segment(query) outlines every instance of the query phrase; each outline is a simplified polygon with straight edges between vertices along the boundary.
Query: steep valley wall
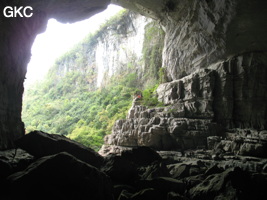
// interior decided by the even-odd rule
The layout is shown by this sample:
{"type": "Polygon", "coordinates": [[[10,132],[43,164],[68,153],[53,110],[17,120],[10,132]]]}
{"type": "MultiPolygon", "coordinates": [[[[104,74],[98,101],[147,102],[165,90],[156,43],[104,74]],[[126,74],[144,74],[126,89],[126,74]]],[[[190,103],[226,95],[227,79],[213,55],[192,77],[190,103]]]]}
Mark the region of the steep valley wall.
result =
{"type": "Polygon", "coordinates": [[[261,36],[267,33],[263,20],[267,20],[267,15],[263,14],[266,6],[262,1],[209,1],[172,1],[172,7],[168,4],[159,4],[159,8],[153,8],[146,5],[146,3],[136,2],[127,6],[139,10],[141,4],[147,8],[140,11],[160,20],[166,34],[163,55],[163,64],[168,82],[160,85],[157,90],[158,97],[167,107],[153,109],[133,104],[126,120],[116,122],[112,134],[106,137],[101,153],[105,154],[109,152],[120,152],[120,147],[139,146],[149,146],[158,150],[165,150],[207,148],[212,148],[216,146],[224,151],[237,154],[266,157],[267,141],[267,112],[266,101],[267,81],[266,38],[261,36]],[[166,18],[157,13],[160,9],[167,11],[166,18]]]}
{"type": "Polygon", "coordinates": [[[266,187],[267,183],[267,50],[267,1],[263,0],[113,0],[48,0],[44,1],[36,0],[19,1],[15,0],[1,0],[0,11],[7,5],[32,5],[35,11],[33,18],[14,18],[9,20],[0,15],[0,181],[1,189],[0,199],[17,199],[21,198],[36,199],[36,195],[41,194],[40,199],[48,199],[52,197],[59,197],[66,199],[153,199],[157,200],[184,199],[267,199],[266,187]],[[164,49],[161,54],[143,47],[140,58],[141,45],[132,43],[142,42],[150,47],[157,43],[157,38],[151,37],[150,32],[162,37],[152,26],[127,20],[126,26],[116,26],[114,30],[104,33],[112,35],[97,40],[92,51],[83,47],[79,53],[70,59],[62,58],[52,74],[61,77],[73,69],[89,76],[85,80],[92,85],[92,90],[104,84],[108,77],[118,73],[123,73],[127,68],[135,69],[139,76],[145,79],[156,75],[159,67],[165,81],[157,88],[157,96],[164,106],[160,107],[149,107],[142,105],[142,99],[135,98],[126,118],[116,121],[110,135],[105,136],[105,143],[99,153],[63,136],[35,131],[24,136],[24,130],[21,114],[23,87],[27,64],[30,58],[30,49],[36,35],[45,30],[47,20],[52,17],[62,22],[73,22],[85,19],[106,8],[109,3],[117,4],[158,21],[164,31],[164,47],[151,49],[164,49]],[[130,39],[135,34],[133,27],[140,27],[143,32],[146,25],[145,36],[137,36],[138,40],[130,39]],[[128,36],[120,41],[109,41],[116,38],[119,29],[128,36]],[[114,51],[115,47],[120,48],[127,44],[132,48],[126,51],[114,51]],[[87,66],[87,71],[82,71],[81,66],[87,66]],[[19,148],[13,149],[15,140],[19,148]],[[101,76],[96,73],[104,72],[101,76]]]}
{"type": "Polygon", "coordinates": [[[69,72],[81,72],[87,80],[88,87],[92,90],[105,86],[109,81],[112,76],[134,73],[139,77],[140,86],[148,80],[153,80],[157,79],[159,69],[162,64],[162,52],[164,37],[164,33],[160,26],[156,21],[131,11],[122,11],[104,24],[100,28],[97,32],[87,37],[79,44],[60,58],[57,61],[55,65],[49,72],[49,76],[57,75],[57,82],[69,72]],[[149,78],[144,79],[143,77],[151,71],[151,67],[155,71],[153,74],[149,73],[149,78]],[[157,63],[153,62],[156,57],[157,63]],[[157,53],[152,55],[151,56],[152,52],[157,53]]]}
{"type": "MultiPolygon", "coordinates": [[[[187,123],[181,127],[189,127],[190,121],[205,120],[217,127],[215,132],[203,136],[201,144],[209,136],[234,138],[233,134],[242,136],[242,140],[250,141],[249,146],[263,142],[266,138],[266,75],[267,31],[266,27],[267,15],[267,6],[265,1],[259,0],[252,1],[246,0],[210,0],[200,1],[194,0],[184,1],[172,0],[168,1],[162,0],[155,1],[149,0],[139,1],[112,0],[111,2],[138,12],[159,22],[165,33],[162,62],[167,82],[159,87],[158,92],[159,99],[172,108],[156,112],[160,118],[160,123],[151,118],[138,114],[133,118],[133,129],[137,129],[135,118],[145,118],[155,125],[164,124],[168,128],[168,123],[172,121],[170,116],[177,120],[176,124],[185,124],[178,121],[183,117],[187,123]]],[[[1,52],[1,100],[0,127],[1,149],[12,146],[14,139],[23,136],[23,124],[21,120],[21,107],[23,88],[23,80],[25,76],[27,63],[30,57],[30,48],[36,35],[44,30],[48,19],[52,16],[62,22],[72,22],[84,19],[106,7],[109,1],[92,1],[86,0],[79,4],[75,1],[59,1],[55,4],[44,5],[41,1],[29,1],[33,6],[36,12],[33,18],[27,19],[12,19],[12,23],[2,16],[1,21],[1,39],[2,43],[1,52]]],[[[138,62],[148,56],[140,57],[142,34],[138,36],[138,40],[128,40],[129,50],[113,54],[106,54],[116,47],[122,49],[126,43],[126,39],[111,43],[113,46],[109,45],[111,40],[116,38],[116,34],[106,40],[102,39],[97,42],[97,50],[92,51],[92,63],[82,59],[83,64],[94,66],[96,61],[101,64],[92,71],[92,75],[90,79],[96,86],[100,86],[105,78],[121,70],[125,70],[125,64],[134,64],[140,76],[144,76],[148,65],[138,62]],[[102,54],[106,59],[99,60],[102,54]]],[[[144,31],[145,22],[138,24],[127,22],[116,30],[128,30],[127,37],[131,39],[131,34],[135,34],[134,27],[144,31]]],[[[123,130],[115,136],[115,131],[112,137],[122,137],[124,141],[128,137],[123,130]]],[[[206,130],[206,121],[203,127],[198,125],[190,126],[192,130],[206,130]]],[[[183,145],[185,138],[193,138],[194,134],[188,135],[179,139],[178,146],[183,145]]],[[[71,66],[62,60],[62,67],[71,70],[71,66]]],[[[109,140],[112,145],[128,145],[109,140]]],[[[150,133],[154,131],[148,128],[141,132],[150,133]]],[[[7,5],[7,1],[2,1],[1,8],[7,5]]],[[[150,112],[145,108],[140,108],[142,112],[150,112]]],[[[165,132],[170,135],[170,129],[165,132]]],[[[182,135],[187,133],[181,130],[182,135]]],[[[150,62],[155,64],[160,62],[150,62]]]]}

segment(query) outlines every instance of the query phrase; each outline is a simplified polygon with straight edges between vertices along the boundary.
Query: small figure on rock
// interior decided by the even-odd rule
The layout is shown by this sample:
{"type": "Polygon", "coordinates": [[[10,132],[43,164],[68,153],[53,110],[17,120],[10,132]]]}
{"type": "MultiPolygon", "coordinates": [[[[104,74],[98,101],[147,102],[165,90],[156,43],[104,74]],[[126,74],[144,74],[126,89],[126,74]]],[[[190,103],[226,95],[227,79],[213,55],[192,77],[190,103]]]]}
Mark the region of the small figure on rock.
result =
{"type": "Polygon", "coordinates": [[[134,95],[133,105],[140,105],[141,103],[141,99],[142,101],[143,96],[141,91],[136,91],[134,95]]]}

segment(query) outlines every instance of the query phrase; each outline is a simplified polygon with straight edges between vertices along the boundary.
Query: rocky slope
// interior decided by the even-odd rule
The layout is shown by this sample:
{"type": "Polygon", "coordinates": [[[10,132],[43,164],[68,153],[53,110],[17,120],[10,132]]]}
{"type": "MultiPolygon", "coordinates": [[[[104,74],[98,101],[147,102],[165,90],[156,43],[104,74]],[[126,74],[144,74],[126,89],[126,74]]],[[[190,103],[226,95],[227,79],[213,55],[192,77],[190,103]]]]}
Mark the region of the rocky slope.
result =
{"type": "Polygon", "coordinates": [[[128,119],[124,120],[119,120],[115,124],[111,135],[106,136],[105,143],[101,151],[104,155],[108,151],[116,148],[108,145],[133,147],[136,146],[148,146],[158,150],[175,150],[179,149],[183,151],[187,149],[208,148],[208,143],[208,140],[213,140],[213,146],[209,145],[209,149],[214,147],[222,138],[227,141],[221,142],[221,148],[230,153],[263,157],[267,157],[266,107],[265,103],[267,99],[265,92],[267,88],[267,78],[266,65],[263,53],[251,53],[241,55],[225,61],[214,64],[205,69],[198,70],[190,75],[178,80],[160,85],[157,90],[159,100],[163,102],[166,106],[161,108],[148,108],[134,103],[128,114],[128,119]]]}
{"type": "Polygon", "coordinates": [[[189,149],[201,146],[208,146],[207,140],[208,136],[216,136],[230,141],[224,142],[225,148],[233,153],[238,153],[266,157],[266,143],[267,109],[265,104],[266,100],[267,79],[266,40],[262,35],[267,32],[266,28],[255,26],[262,23],[267,16],[263,14],[265,3],[261,1],[250,2],[246,1],[214,1],[171,1],[165,4],[159,1],[158,8],[148,6],[148,2],[135,1],[133,4],[127,2],[126,6],[144,13],[160,20],[166,34],[163,55],[163,64],[168,82],[160,85],[157,90],[159,100],[169,107],[150,109],[138,106],[132,108],[127,120],[117,122],[111,135],[106,137],[104,149],[118,149],[107,145],[124,146],[149,146],[159,150],[174,149],[189,149]],[[167,13],[165,19],[162,14],[163,11],[167,13]],[[252,17],[257,23],[251,21],[252,17]]]}
{"type": "MultiPolygon", "coordinates": [[[[20,159],[12,150],[1,152],[1,176],[0,183],[4,192],[0,194],[5,199],[27,198],[36,200],[36,191],[46,199],[51,197],[69,199],[77,198],[110,199],[211,199],[266,199],[266,159],[258,157],[266,157],[266,53],[267,47],[266,36],[266,2],[261,0],[207,0],[203,1],[157,0],[136,0],[132,1],[120,0],[112,1],[159,20],[166,32],[163,59],[163,65],[166,69],[166,76],[169,82],[159,86],[158,97],[168,107],[160,108],[147,108],[134,103],[126,120],[118,121],[115,125],[112,134],[106,138],[106,145],[102,150],[103,154],[113,153],[104,158],[88,150],[88,156],[102,160],[102,166],[92,167],[93,163],[81,161],[70,153],[63,153],[73,148],[73,144],[65,146],[66,139],[56,139],[51,135],[48,143],[60,144],[61,149],[55,148],[53,152],[35,158],[31,156],[40,149],[35,140],[29,141],[31,152],[19,151],[20,159]],[[147,147],[132,147],[145,145],[159,150],[174,149],[180,151],[155,151],[147,147]],[[48,183],[52,183],[52,187],[46,187],[48,183]],[[36,184],[39,180],[41,185],[36,184]]],[[[63,21],[73,21],[81,19],[105,7],[108,1],[83,1],[79,4],[75,1],[57,1],[58,4],[43,5],[41,1],[34,1],[39,14],[28,20],[13,19],[12,24],[5,19],[1,20],[1,42],[1,95],[1,148],[10,147],[14,140],[22,135],[22,123],[20,117],[22,86],[31,45],[34,37],[45,25],[48,16],[53,16],[63,21]]],[[[23,144],[17,144],[28,151],[23,144]]],[[[41,138],[38,143],[48,138],[41,138]]]]}
{"type": "Polygon", "coordinates": [[[90,149],[63,136],[34,131],[16,141],[19,148],[0,152],[0,185],[3,190],[0,194],[1,199],[11,200],[19,198],[36,199],[83,199],[134,200],[153,199],[157,200],[218,199],[266,199],[267,195],[265,187],[267,182],[267,160],[253,157],[233,156],[211,157],[213,151],[207,151],[187,152],[186,158],[177,152],[165,151],[156,152],[148,147],[143,147],[124,149],[119,154],[102,157],[90,149]]]}
{"type": "MultiPolygon", "coordinates": [[[[137,0],[133,1],[117,0],[113,0],[112,2],[136,11],[153,18],[161,23],[166,35],[163,56],[163,63],[168,81],[173,81],[189,75],[197,70],[207,68],[212,64],[246,53],[265,52],[267,43],[265,35],[267,31],[265,27],[266,17],[266,2],[259,0],[252,2],[248,0],[197,1],[195,0],[185,1],[171,0],[167,1],[163,0],[154,1],[148,0],[143,1],[137,0]]],[[[21,107],[23,88],[23,82],[26,71],[26,66],[30,57],[30,51],[31,45],[36,35],[44,30],[49,17],[53,17],[63,22],[72,22],[83,19],[105,8],[109,1],[94,1],[88,0],[80,3],[69,1],[58,1],[57,4],[47,2],[45,3],[37,1],[27,1],[27,5],[32,5],[34,9],[34,14],[32,18],[18,18],[8,19],[1,16],[1,31],[1,39],[2,43],[1,58],[1,81],[2,94],[1,113],[1,149],[9,147],[14,139],[23,135],[23,124],[21,121],[21,107]]],[[[1,11],[8,3],[12,5],[17,3],[17,1],[1,1],[1,11]]],[[[239,122],[242,117],[238,112],[236,118],[239,122]]],[[[220,117],[220,112],[215,114],[220,117]]],[[[20,2],[21,6],[25,3],[20,2]]],[[[265,59],[264,53],[262,58],[265,59]]]]}

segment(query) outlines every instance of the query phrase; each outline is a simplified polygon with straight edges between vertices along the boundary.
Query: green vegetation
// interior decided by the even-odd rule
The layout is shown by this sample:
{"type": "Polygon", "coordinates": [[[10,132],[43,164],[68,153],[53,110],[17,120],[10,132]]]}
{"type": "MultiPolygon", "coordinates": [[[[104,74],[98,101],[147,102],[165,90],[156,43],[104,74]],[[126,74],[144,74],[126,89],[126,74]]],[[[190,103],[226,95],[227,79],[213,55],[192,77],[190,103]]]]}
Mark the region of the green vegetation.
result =
{"type": "Polygon", "coordinates": [[[162,57],[161,57],[163,49],[165,33],[164,32],[158,24],[154,22],[150,22],[152,23],[147,24],[145,28],[145,32],[143,48],[143,56],[144,60],[145,68],[144,80],[149,80],[144,83],[145,87],[151,87],[156,84],[157,84],[160,79],[162,79],[161,82],[164,82],[163,78],[162,80],[163,75],[163,71],[161,67],[162,65],[162,57]]]}
{"type": "Polygon", "coordinates": [[[46,81],[40,83],[29,89],[24,96],[23,115],[23,120],[26,126],[26,131],[41,130],[50,133],[66,135],[71,138],[95,149],[98,150],[103,143],[103,138],[105,135],[110,133],[113,125],[116,120],[125,118],[127,112],[132,102],[132,96],[133,92],[136,88],[134,87],[135,75],[131,73],[124,76],[116,77],[116,81],[112,80],[110,82],[106,87],[91,92],[85,89],[85,85],[79,84],[78,79],[77,72],[72,72],[65,75],[60,82],[54,85],[48,76],[46,81]]]}
{"type": "Polygon", "coordinates": [[[156,90],[158,86],[158,84],[157,84],[153,86],[145,89],[145,90],[142,91],[143,98],[142,100],[142,104],[149,107],[159,107],[163,106],[163,103],[158,101],[157,97],[156,96],[156,90]]]}
{"type": "Polygon", "coordinates": [[[26,91],[25,90],[22,116],[27,132],[35,130],[41,130],[49,133],[60,134],[64,135],[96,150],[100,148],[103,143],[104,136],[111,133],[112,127],[116,120],[125,118],[128,111],[132,103],[134,93],[138,90],[142,91],[143,97],[142,104],[148,106],[163,106],[158,101],[155,94],[158,84],[164,81],[164,71],[161,67],[161,55],[163,44],[164,33],[155,23],[151,23],[146,27],[146,31],[143,52],[143,61],[138,63],[133,55],[124,69],[110,78],[104,74],[104,84],[100,87],[96,87],[97,71],[94,54],[94,49],[97,41],[103,37],[109,29],[113,29],[118,30],[118,34],[123,34],[123,29],[117,29],[119,23],[121,28],[126,26],[129,20],[128,11],[122,11],[103,25],[100,30],[93,34],[88,35],[83,41],[76,45],[73,49],[61,56],[50,70],[44,80],[34,85],[26,91]],[[144,72],[136,71],[137,65],[144,66],[144,72]]]}
{"type": "MultiPolygon", "coordinates": [[[[60,134],[64,135],[96,150],[100,148],[103,143],[104,136],[111,133],[112,127],[116,120],[125,118],[128,111],[132,103],[133,95],[137,89],[136,86],[137,77],[135,73],[131,73],[114,76],[105,87],[94,91],[89,91],[81,79],[82,75],[74,71],[67,73],[56,85],[49,75],[44,81],[37,84],[26,92],[24,96],[23,113],[23,120],[26,126],[26,131],[41,130],[49,133],[60,134]]],[[[142,90],[143,96],[142,104],[148,106],[161,106],[154,94],[158,84],[153,87],[142,90]]]]}

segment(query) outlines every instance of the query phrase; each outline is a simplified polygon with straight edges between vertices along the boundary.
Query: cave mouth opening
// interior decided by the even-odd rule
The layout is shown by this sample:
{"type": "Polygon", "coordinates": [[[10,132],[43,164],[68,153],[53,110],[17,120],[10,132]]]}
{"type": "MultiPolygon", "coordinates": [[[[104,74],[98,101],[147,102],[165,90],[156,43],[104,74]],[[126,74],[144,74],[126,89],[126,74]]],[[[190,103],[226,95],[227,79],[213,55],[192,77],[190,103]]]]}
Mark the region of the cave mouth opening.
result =
{"type": "Polygon", "coordinates": [[[49,19],[45,33],[38,34],[32,46],[31,52],[32,54],[30,62],[28,63],[26,77],[24,84],[25,88],[29,87],[33,83],[44,78],[44,76],[59,57],[66,53],[90,34],[94,34],[100,27],[103,24],[110,18],[115,15],[119,12],[124,9],[118,5],[110,4],[107,9],[90,17],[91,18],[87,19],[73,23],[62,23],[53,18],[49,19]]]}
{"type": "MultiPolygon", "coordinates": [[[[71,24],[62,24],[53,19],[49,20],[46,32],[38,35],[32,47],[32,57],[27,69],[26,79],[24,83],[25,90],[24,91],[22,113],[22,120],[25,124],[26,134],[34,130],[39,130],[51,133],[61,134],[65,135],[67,133],[58,131],[60,130],[49,131],[48,127],[52,125],[50,122],[44,125],[41,121],[49,121],[46,117],[48,113],[55,116],[60,114],[57,111],[57,107],[59,107],[60,103],[56,102],[56,104],[52,102],[45,102],[45,105],[40,105],[44,103],[40,99],[37,94],[40,89],[48,91],[48,88],[41,86],[46,76],[48,76],[49,72],[61,57],[68,55],[72,49],[89,36],[95,34],[100,28],[104,24],[113,16],[124,10],[122,7],[116,5],[110,4],[107,9],[102,12],[95,15],[88,19],[71,24]],[[43,114],[43,119],[37,117],[43,114]],[[34,111],[34,114],[28,111],[34,111]]],[[[65,125],[69,123],[67,121],[81,124],[86,123],[76,118],[74,119],[67,114],[61,121],[65,125]]],[[[63,103],[64,105],[74,103],[72,102],[67,102],[67,98],[63,103]]],[[[74,78],[75,74],[70,74],[70,79],[74,78]]],[[[78,100],[76,101],[85,101],[86,97],[78,100]]],[[[63,95],[58,92],[58,96],[63,95]]],[[[79,130],[82,131],[89,131],[87,130],[79,130]]],[[[71,111],[75,113],[75,110],[71,111]]]]}

